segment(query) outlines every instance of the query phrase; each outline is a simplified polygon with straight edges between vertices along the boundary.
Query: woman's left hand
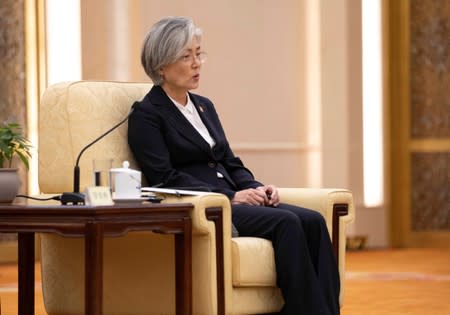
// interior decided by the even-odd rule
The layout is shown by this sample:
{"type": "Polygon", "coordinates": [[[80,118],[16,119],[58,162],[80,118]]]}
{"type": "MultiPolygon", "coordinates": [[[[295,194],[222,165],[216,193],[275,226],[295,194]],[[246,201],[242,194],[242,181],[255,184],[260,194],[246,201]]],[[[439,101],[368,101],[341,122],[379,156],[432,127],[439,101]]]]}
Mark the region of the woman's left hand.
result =
{"type": "Polygon", "coordinates": [[[262,190],[264,191],[267,197],[266,205],[269,206],[273,206],[275,207],[279,205],[279,199],[278,190],[276,187],[276,186],[270,184],[270,185],[261,186],[256,189],[262,190]]]}

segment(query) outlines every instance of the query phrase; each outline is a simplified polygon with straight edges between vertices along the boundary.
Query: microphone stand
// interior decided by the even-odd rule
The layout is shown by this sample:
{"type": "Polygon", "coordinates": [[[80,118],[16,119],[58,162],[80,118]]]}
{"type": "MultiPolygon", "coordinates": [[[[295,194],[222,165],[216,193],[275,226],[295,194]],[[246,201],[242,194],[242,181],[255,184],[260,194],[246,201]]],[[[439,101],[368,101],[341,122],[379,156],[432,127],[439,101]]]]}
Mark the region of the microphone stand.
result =
{"type": "Polygon", "coordinates": [[[110,133],[121,125],[126,122],[135,109],[139,103],[138,102],[134,102],[129,112],[125,118],[121,121],[105,132],[93,141],[91,142],[82,149],[78,155],[76,161],[73,174],[73,192],[65,192],[61,195],[60,200],[63,206],[64,205],[70,204],[75,205],[85,205],[85,197],[83,193],[80,193],[80,171],[79,162],[82,155],[87,149],[110,133]]]}

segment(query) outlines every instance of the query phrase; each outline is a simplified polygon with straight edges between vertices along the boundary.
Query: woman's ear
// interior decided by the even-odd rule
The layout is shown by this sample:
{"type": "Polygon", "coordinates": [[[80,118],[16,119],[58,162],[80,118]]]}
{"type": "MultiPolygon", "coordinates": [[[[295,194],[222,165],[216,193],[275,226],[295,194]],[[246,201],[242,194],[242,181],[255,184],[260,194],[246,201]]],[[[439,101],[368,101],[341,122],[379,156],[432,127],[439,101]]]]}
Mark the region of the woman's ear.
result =
{"type": "Polygon", "coordinates": [[[164,79],[164,71],[163,67],[161,67],[158,72],[160,76],[162,79],[163,81],[164,79]]]}

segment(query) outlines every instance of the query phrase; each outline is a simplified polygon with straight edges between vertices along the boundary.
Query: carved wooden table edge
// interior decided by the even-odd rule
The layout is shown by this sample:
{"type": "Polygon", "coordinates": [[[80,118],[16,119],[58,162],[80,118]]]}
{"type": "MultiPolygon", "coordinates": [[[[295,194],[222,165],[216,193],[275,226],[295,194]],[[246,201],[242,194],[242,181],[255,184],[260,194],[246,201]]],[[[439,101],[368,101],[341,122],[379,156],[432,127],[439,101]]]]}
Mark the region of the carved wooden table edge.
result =
{"type": "Polygon", "coordinates": [[[85,252],[85,290],[85,313],[89,315],[102,314],[102,293],[103,236],[114,237],[119,237],[131,231],[150,231],[167,234],[175,234],[176,280],[176,314],[192,315],[192,223],[190,213],[194,206],[190,203],[158,204],[124,204],[100,207],[48,205],[31,206],[26,204],[20,205],[0,205],[0,232],[18,232],[19,252],[19,315],[34,314],[34,241],[36,232],[55,233],[64,236],[84,236],[86,245],[85,252]]]}

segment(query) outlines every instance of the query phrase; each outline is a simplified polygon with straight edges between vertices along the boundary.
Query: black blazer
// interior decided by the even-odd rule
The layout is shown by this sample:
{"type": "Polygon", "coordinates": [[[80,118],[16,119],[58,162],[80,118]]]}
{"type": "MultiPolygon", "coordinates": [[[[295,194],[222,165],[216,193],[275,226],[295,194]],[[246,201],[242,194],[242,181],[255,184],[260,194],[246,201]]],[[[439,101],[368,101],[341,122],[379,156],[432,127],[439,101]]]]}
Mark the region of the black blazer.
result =
{"type": "Polygon", "coordinates": [[[164,187],[206,187],[215,192],[223,193],[231,199],[236,191],[248,188],[255,188],[263,185],[255,180],[252,174],[232,152],[213,104],[208,98],[188,93],[206,127],[216,143],[213,148],[207,143],[173,103],[160,86],[153,86],[151,90],[135,108],[128,121],[128,142],[136,160],[149,184],[154,185],[162,183],[164,187]],[[217,171],[224,175],[224,179],[218,179],[217,171]]]}

